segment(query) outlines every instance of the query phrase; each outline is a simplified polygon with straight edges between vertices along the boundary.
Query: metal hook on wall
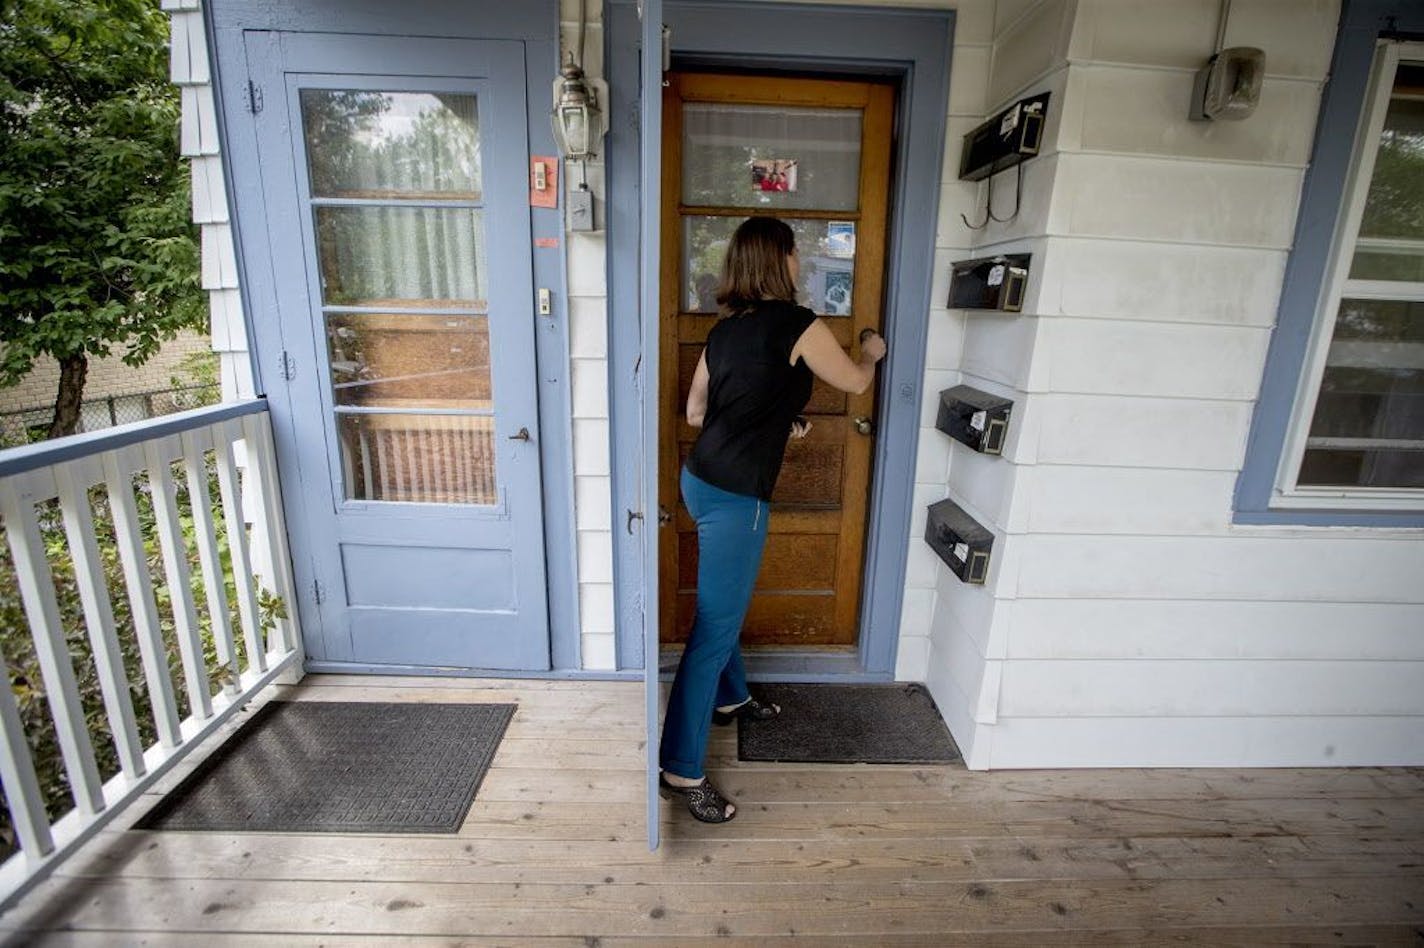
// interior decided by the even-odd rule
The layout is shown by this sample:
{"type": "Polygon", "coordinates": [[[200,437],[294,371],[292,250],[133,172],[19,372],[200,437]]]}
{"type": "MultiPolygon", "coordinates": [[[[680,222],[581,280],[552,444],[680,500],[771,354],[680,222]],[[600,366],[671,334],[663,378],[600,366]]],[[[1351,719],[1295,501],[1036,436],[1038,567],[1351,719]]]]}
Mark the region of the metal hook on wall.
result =
{"type": "Polygon", "coordinates": [[[1017,163],[1016,168],[1015,206],[1012,213],[1005,217],[1000,217],[994,214],[992,209],[993,197],[993,182],[995,175],[991,174],[986,180],[987,192],[984,219],[978,224],[971,223],[965,214],[961,213],[961,219],[967,227],[973,230],[980,230],[986,228],[990,221],[1006,223],[1015,219],[1018,215],[1022,201],[1022,163],[1017,163]]]}

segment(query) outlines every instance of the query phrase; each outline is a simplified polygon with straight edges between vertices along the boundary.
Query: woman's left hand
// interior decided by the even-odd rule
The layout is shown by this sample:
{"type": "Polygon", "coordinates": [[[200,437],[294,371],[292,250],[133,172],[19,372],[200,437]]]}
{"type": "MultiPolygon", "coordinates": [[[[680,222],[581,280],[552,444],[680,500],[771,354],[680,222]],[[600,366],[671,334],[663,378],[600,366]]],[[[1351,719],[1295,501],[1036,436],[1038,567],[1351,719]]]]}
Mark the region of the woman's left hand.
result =
{"type": "Polygon", "coordinates": [[[812,427],[812,423],[803,416],[799,416],[793,421],[791,431],[791,437],[797,439],[801,439],[807,436],[812,427]]]}

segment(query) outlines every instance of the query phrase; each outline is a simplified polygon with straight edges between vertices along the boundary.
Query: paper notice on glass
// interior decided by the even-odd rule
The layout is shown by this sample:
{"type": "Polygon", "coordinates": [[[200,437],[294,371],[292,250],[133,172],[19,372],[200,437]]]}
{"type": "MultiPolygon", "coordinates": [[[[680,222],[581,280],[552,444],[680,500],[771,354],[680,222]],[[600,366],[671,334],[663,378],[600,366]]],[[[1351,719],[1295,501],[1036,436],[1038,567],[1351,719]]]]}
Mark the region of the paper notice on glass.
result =
{"type": "Polygon", "coordinates": [[[1006,265],[1000,264],[991,268],[987,278],[987,286],[997,286],[1003,283],[1006,270],[1006,265]]]}
{"type": "Polygon", "coordinates": [[[966,543],[958,543],[954,546],[953,553],[954,558],[962,562],[967,561],[969,549],[966,543]]]}
{"type": "Polygon", "coordinates": [[[983,432],[987,421],[987,412],[982,410],[973,413],[970,420],[969,425],[972,430],[983,432]]]}

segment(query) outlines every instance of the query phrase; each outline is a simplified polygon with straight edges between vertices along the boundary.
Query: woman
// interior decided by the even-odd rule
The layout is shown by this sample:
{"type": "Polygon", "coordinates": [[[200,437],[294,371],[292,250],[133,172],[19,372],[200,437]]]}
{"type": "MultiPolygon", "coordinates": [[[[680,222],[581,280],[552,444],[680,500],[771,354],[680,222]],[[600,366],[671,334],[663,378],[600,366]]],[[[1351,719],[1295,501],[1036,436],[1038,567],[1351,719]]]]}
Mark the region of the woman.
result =
{"type": "Polygon", "coordinates": [[[795,302],[799,263],[791,227],[776,218],[756,217],[741,223],[728,246],[717,301],[724,317],[712,328],[692,381],[686,408],[687,422],[702,429],[681,474],[684,503],[697,524],[699,552],[697,603],[694,624],[673,684],[663,730],[660,784],[665,795],[683,794],[695,819],[716,824],[732,819],[736,809],[705,779],[703,765],[710,723],[765,720],[780,714],[778,706],[761,704],[749,695],[738,642],[767,535],[768,507],[789,437],[804,437],[811,424],[799,415],[810,397],[813,375],[841,391],[858,394],[867,390],[887,346],[877,333],[864,332],[859,363],[845,355],[828,324],[795,302]]]}

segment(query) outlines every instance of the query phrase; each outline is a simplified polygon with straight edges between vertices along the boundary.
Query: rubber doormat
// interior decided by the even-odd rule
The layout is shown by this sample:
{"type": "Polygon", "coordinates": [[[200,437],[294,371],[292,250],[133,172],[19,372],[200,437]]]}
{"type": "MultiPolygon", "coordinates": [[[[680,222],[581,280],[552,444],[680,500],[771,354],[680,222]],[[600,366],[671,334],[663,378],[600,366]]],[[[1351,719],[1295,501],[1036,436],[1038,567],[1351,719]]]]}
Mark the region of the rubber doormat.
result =
{"type": "Polygon", "coordinates": [[[272,701],[259,708],[246,723],[138,823],[142,829],[255,832],[342,832],[423,833],[456,832],[462,823],[516,708],[514,704],[434,704],[272,701]]]}
{"type": "Polygon", "coordinates": [[[755,722],[739,721],[738,758],[744,761],[848,763],[956,763],[963,758],[926,688],[918,684],[856,685],[812,684],[768,684],[752,689],[759,701],[780,705],[782,714],[771,720],[755,722]]]}

